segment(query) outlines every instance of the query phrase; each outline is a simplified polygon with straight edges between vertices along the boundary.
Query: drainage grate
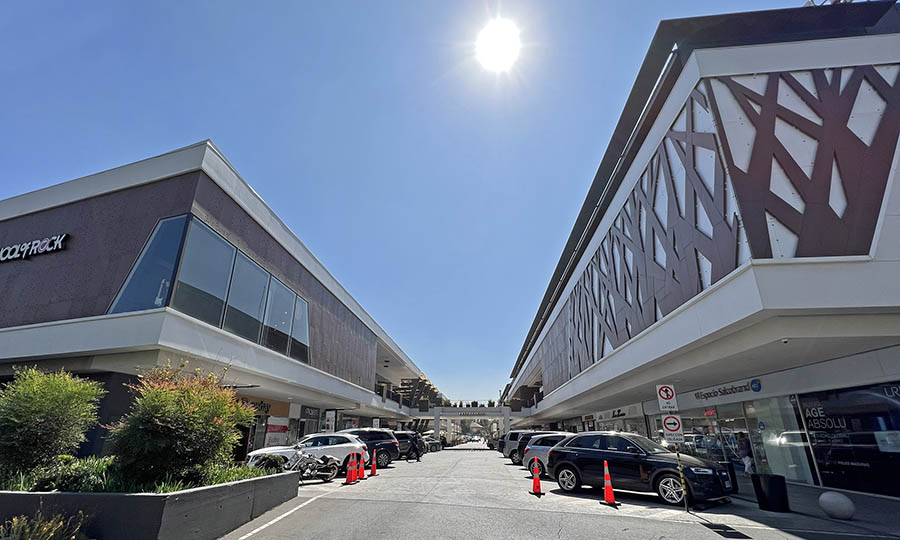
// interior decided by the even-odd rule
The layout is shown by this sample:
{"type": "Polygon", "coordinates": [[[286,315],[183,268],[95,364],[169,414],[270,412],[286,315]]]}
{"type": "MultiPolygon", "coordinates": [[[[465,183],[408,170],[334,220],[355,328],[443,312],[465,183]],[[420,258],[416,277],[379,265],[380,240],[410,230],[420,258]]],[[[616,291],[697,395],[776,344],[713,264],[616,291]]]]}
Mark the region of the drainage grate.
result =
{"type": "Polygon", "coordinates": [[[734,529],[728,525],[713,523],[700,523],[704,526],[712,530],[724,538],[741,539],[751,539],[751,537],[734,529]]]}

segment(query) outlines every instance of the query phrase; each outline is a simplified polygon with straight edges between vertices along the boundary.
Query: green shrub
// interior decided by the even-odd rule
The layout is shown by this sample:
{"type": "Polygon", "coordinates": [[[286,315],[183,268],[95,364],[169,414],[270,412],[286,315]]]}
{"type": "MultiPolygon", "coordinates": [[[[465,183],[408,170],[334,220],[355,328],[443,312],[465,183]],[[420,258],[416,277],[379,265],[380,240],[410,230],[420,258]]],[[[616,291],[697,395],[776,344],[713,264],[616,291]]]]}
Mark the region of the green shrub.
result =
{"type": "Polygon", "coordinates": [[[167,479],[194,484],[202,482],[204,468],[217,464],[227,464],[232,462],[232,448],[240,439],[239,426],[249,426],[253,421],[255,412],[251,406],[238,400],[234,392],[219,385],[219,377],[214,374],[197,371],[186,373],[170,366],[156,368],[140,376],[139,383],[131,388],[135,393],[135,400],[130,411],[111,431],[111,438],[119,467],[124,477],[149,486],[167,479]]]}
{"type": "Polygon", "coordinates": [[[265,454],[255,461],[254,466],[255,468],[269,470],[279,474],[284,471],[284,467],[288,460],[285,456],[274,454],[265,454]]]}
{"type": "Polygon", "coordinates": [[[212,485],[249,479],[264,476],[278,472],[283,472],[283,467],[279,470],[257,467],[247,467],[235,465],[213,465],[203,470],[202,485],[212,485]]]}
{"type": "Polygon", "coordinates": [[[79,513],[77,517],[67,518],[61,515],[44,516],[40,509],[31,517],[22,515],[14,517],[10,520],[0,524],[0,540],[81,540],[87,538],[80,532],[84,521],[83,514],[79,513]]]}
{"type": "Polygon", "coordinates": [[[57,462],[43,470],[43,474],[37,478],[31,491],[54,491],[87,492],[106,491],[110,486],[109,470],[113,462],[113,457],[89,457],[81,459],[76,459],[69,456],[60,456],[57,462]]]}
{"type": "Polygon", "coordinates": [[[26,472],[51,462],[57,455],[73,453],[85,439],[85,432],[97,422],[98,403],[105,393],[100,383],[78,378],[64,371],[45,373],[33,367],[16,369],[13,381],[0,391],[0,472],[0,476],[8,477],[18,472],[26,472]]]}

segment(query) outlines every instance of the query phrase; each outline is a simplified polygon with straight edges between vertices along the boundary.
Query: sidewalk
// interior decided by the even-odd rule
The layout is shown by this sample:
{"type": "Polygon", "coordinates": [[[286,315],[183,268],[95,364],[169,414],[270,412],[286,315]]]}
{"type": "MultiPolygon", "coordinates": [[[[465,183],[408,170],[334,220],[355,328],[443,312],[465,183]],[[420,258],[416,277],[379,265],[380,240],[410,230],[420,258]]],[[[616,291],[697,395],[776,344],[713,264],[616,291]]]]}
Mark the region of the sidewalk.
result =
{"type": "MultiPolygon", "coordinates": [[[[829,518],[821,509],[818,504],[818,496],[828,489],[818,487],[789,484],[787,486],[789,501],[792,513],[816,518],[831,522],[863,528],[880,534],[900,536],[900,500],[869,496],[860,494],[842,492],[852,500],[857,508],[852,520],[846,521],[829,518]]],[[[749,502],[755,505],[757,501],[750,478],[738,473],[739,492],[732,495],[732,499],[738,499],[749,502]]],[[[765,512],[769,514],[777,513],[765,512]]],[[[782,514],[786,516],[791,514],[782,514]]]]}

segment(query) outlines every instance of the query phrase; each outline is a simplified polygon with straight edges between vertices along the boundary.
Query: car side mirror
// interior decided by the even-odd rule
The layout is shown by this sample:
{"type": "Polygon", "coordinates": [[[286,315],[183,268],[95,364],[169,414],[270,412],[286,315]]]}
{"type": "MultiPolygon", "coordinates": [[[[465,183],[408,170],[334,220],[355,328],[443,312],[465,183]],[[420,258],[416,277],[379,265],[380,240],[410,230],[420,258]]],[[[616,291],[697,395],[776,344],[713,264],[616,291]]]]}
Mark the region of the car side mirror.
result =
{"type": "Polygon", "coordinates": [[[633,446],[627,446],[626,448],[627,452],[634,454],[640,454],[641,452],[637,447],[633,446]]]}

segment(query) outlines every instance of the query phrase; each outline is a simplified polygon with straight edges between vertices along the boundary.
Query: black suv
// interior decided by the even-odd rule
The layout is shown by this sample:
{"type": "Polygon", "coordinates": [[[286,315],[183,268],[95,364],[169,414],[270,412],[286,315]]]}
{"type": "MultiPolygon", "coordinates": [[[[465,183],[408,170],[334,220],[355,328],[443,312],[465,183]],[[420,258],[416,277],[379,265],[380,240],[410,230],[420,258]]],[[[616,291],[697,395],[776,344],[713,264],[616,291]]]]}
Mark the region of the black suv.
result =
{"type": "MultiPolygon", "coordinates": [[[[647,492],[656,492],[665,503],[674,505],[683,504],[684,496],[677,467],[676,455],[668,449],[640,435],[611,432],[582,432],[549,451],[547,468],[550,475],[556,479],[561,489],[567,492],[577,490],[582,484],[597,487],[604,486],[604,459],[608,463],[613,489],[647,492]]],[[[727,471],[715,463],[691,456],[682,454],[681,458],[688,490],[688,500],[697,501],[724,497],[733,489],[727,471]]]]}
{"type": "Polygon", "coordinates": [[[415,440],[419,451],[420,456],[425,453],[426,449],[425,444],[421,437],[417,432],[411,431],[392,431],[399,443],[399,452],[400,456],[409,456],[412,441],[415,440]]]}
{"type": "Polygon", "coordinates": [[[362,440],[366,445],[371,456],[375,458],[378,467],[385,467],[400,457],[399,442],[392,432],[388,430],[375,428],[357,428],[342,430],[343,433],[348,433],[356,436],[362,440]]]}
{"type": "Polygon", "coordinates": [[[525,454],[525,448],[527,447],[528,443],[534,436],[555,433],[552,431],[529,431],[525,432],[522,432],[519,437],[517,443],[517,449],[516,453],[510,452],[510,458],[515,465],[522,465],[522,459],[525,454]]]}

